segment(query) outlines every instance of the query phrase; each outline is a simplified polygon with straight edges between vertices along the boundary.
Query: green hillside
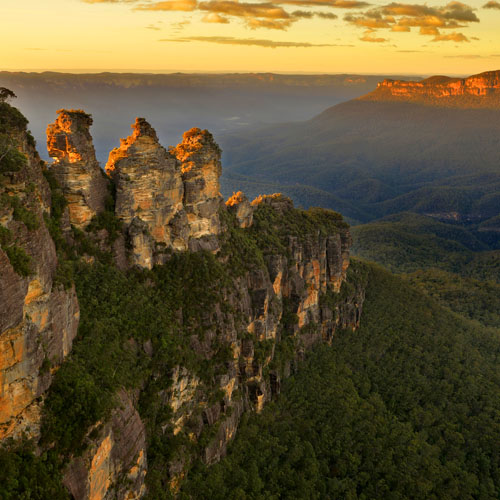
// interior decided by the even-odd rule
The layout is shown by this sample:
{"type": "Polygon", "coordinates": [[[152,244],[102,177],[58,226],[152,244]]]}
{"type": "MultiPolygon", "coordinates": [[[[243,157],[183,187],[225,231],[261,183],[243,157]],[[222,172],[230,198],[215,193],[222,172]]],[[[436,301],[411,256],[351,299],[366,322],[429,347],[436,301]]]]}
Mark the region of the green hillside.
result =
{"type": "MultiPolygon", "coordinates": [[[[477,224],[498,215],[500,186],[500,111],[491,109],[465,109],[437,108],[408,103],[375,102],[355,100],[333,106],[310,121],[262,127],[257,129],[228,133],[221,140],[225,155],[225,168],[230,176],[240,175],[257,182],[296,187],[295,201],[306,206],[319,204],[310,189],[319,189],[332,195],[331,208],[342,211],[349,218],[365,222],[391,214],[408,211],[435,216],[442,220],[453,219],[477,224]]],[[[237,187],[237,179],[233,177],[234,181],[227,185],[228,191],[237,187]]]]}
{"type": "Polygon", "coordinates": [[[283,393],[276,403],[265,408],[262,414],[247,418],[225,460],[209,469],[200,466],[187,483],[184,498],[241,499],[309,499],[332,498],[361,499],[495,499],[500,491],[500,454],[496,443],[500,442],[500,331],[483,327],[449,312],[399,278],[370,265],[366,300],[360,329],[354,335],[347,331],[334,339],[331,348],[322,348],[311,356],[303,368],[287,383],[283,393]]]}

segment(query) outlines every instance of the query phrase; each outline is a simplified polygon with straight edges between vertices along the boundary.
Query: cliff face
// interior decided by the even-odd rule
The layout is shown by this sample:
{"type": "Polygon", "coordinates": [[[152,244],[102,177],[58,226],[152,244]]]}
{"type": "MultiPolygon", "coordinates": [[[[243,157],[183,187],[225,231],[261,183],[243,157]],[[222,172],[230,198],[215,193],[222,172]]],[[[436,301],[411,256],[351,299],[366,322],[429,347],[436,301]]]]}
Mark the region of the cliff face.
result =
{"type": "MultiPolygon", "coordinates": [[[[203,436],[212,429],[216,433],[203,448],[203,460],[209,464],[216,462],[225,454],[227,444],[237,431],[240,418],[244,410],[260,411],[264,405],[280,392],[281,383],[297,366],[304,353],[320,342],[330,342],[338,328],[356,329],[359,323],[364,297],[362,286],[353,284],[350,289],[344,288],[349,261],[350,233],[340,220],[330,234],[322,234],[318,228],[302,235],[282,234],[283,252],[265,252],[263,265],[255,267],[232,280],[231,286],[224,290],[223,303],[217,303],[210,314],[205,317],[201,326],[205,333],[203,338],[198,335],[192,337],[191,346],[199,356],[213,358],[218,344],[230,346],[232,355],[226,372],[218,377],[218,385],[223,396],[218,402],[209,404],[203,395],[203,384],[196,375],[181,367],[177,367],[169,401],[173,413],[174,431],[175,435],[191,435],[191,440],[203,441],[203,436]]],[[[255,219],[253,230],[257,238],[270,217],[278,227],[286,226],[286,222],[298,216],[290,199],[279,195],[258,197],[251,206],[255,219]]],[[[189,461],[177,460],[171,468],[171,486],[175,487],[188,469],[189,461]]],[[[239,219],[235,217],[234,223],[239,224],[239,219]]]]}
{"type": "Polygon", "coordinates": [[[220,231],[220,224],[218,212],[222,199],[220,193],[219,179],[222,172],[221,161],[221,150],[215,142],[212,135],[207,131],[194,128],[184,133],[182,142],[170,150],[181,164],[182,177],[184,185],[184,204],[189,224],[189,248],[193,251],[201,248],[214,251],[218,249],[218,242],[216,238],[220,231]]]}
{"type": "Polygon", "coordinates": [[[51,218],[51,191],[43,175],[39,159],[25,132],[16,134],[16,143],[27,159],[19,170],[1,177],[0,238],[0,440],[25,430],[38,439],[41,407],[35,400],[46,392],[54,375],[60,384],[54,405],[48,394],[45,405],[49,426],[65,421],[64,409],[77,403],[75,420],[83,422],[80,442],[59,443],[56,437],[39,441],[62,458],[61,471],[65,487],[76,500],[135,499],[167,489],[177,491],[196,459],[212,465],[225,454],[245,411],[261,411],[265,403],[280,393],[282,380],[296,370],[305,353],[319,342],[330,342],[338,329],[357,329],[364,299],[363,282],[349,268],[350,232],[339,214],[321,209],[297,210],[290,199],[280,195],[260,196],[251,203],[239,191],[224,204],[219,193],[220,150],[209,132],[194,128],[185,134],[181,143],[167,150],[160,145],[154,129],[143,119],[136,119],[132,134],[111,152],[106,170],[116,189],[115,212],[104,206],[106,184],[95,158],[88,128],[92,121],[86,113],[62,111],[49,129],[48,142],[51,155],[59,159],[50,169],[59,181],[70,211],[51,218]],[[68,364],[78,371],[56,371],[72,347],[79,319],[79,307],[74,286],[67,289],[54,284],[59,255],[73,271],[82,310],[80,336],[68,364]],[[117,365],[103,376],[96,365],[94,342],[100,353],[111,353],[103,362],[117,365]],[[93,270],[106,271],[113,286],[92,277],[93,270]],[[131,250],[128,263],[139,267],[131,272],[124,263],[126,240],[131,250]],[[111,403],[99,414],[103,392],[111,403]],[[85,231],[70,231],[66,218],[85,231]],[[55,236],[58,254],[45,222],[55,236]],[[135,315],[125,309],[139,307],[135,315]]]}
{"type": "Polygon", "coordinates": [[[83,455],[73,460],[66,469],[63,482],[75,500],[103,500],[107,498],[115,498],[133,500],[141,498],[146,493],[145,478],[147,468],[146,449],[146,439],[144,426],[128,394],[124,391],[120,391],[118,404],[108,422],[100,429],[98,438],[94,439],[83,455]]]}
{"type": "Polygon", "coordinates": [[[220,230],[218,211],[220,202],[219,179],[221,172],[220,151],[209,132],[195,129],[185,133],[183,142],[167,151],[160,145],[154,129],[142,118],[138,118],[132,128],[134,133],[126,139],[122,139],[120,147],[113,150],[110,154],[106,169],[116,185],[116,214],[126,225],[133,252],[132,262],[147,269],[166,260],[165,251],[170,250],[180,251],[189,249],[193,251],[201,248],[213,250],[218,249],[217,236],[220,230]]]}
{"type": "Polygon", "coordinates": [[[379,101],[405,101],[454,107],[481,108],[500,108],[500,71],[492,71],[469,77],[464,79],[452,78],[441,76],[432,77],[419,82],[395,80],[385,80],[377,85],[377,90],[360,99],[379,101]]]}
{"type": "Polygon", "coordinates": [[[188,237],[187,218],[183,205],[184,189],[180,167],[175,157],[164,149],[159,143],[154,129],[142,118],[138,118],[133,126],[133,134],[126,139],[122,139],[120,147],[111,151],[106,168],[107,173],[111,176],[116,186],[116,214],[126,225],[131,242],[134,263],[150,269],[154,263],[158,263],[157,251],[167,248],[178,250],[186,250],[188,237]]]}
{"type": "Polygon", "coordinates": [[[249,201],[243,192],[239,191],[231,196],[226,202],[227,209],[235,215],[241,228],[247,228],[251,226],[253,222],[253,213],[254,209],[249,201]]]}
{"type": "Polygon", "coordinates": [[[51,192],[42,172],[42,163],[17,111],[3,102],[1,129],[7,129],[11,142],[11,162],[8,155],[2,159],[0,181],[0,440],[10,436],[17,437],[24,431],[30,436],[38,437],[40,421],[40,398],[50,386],[52,374],[70,351],[77,329],[79,317],[79,309],[74,287],[67,290],[54,283],[58,262],[54,244],[45,224],[43,214],[51,211],[51,192]],[[16,120],[16,124],[8,123],[10,117],[16,120]]]}
{"type": "Polygon", "coordinates": [[[88,225],[93,216],[104,209],[104,203],[107,193],[106,182],[96,158],[93,144],[89,129],[92,124],[92,117],[81,110],[59,110],[57,120],[47,128],[47,147],[50,156],[55,160],[51,168],[62,188],[68,202],[70,223],[81,229],[88,225]]]}

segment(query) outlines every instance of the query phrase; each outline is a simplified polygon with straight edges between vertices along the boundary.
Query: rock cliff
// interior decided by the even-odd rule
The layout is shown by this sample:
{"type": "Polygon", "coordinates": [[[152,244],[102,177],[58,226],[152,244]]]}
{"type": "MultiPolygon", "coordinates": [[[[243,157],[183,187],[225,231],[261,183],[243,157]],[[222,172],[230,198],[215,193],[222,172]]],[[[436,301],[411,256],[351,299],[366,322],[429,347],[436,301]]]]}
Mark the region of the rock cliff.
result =
{"type": "Polygon", "coordinates": [[[43,163],[36,152],[32,138],[26,130],[26,121],[18,111],[5,103],[1,103],[0,132],[9,138],[10,143],[4,151],[0,165],[0,440],[9,437],[19,437],[23,431],[35,439],[39,434],[41,399],[50,385],[53,373],[70,351],[77,332],[79,309],[74,286],[66,290],[55,282],[58,264],[55,247],[44,220],[44,214],[51,212],[51,191],[42,171],[43,163]]]}
{"type": "Polygon", "coordinates": [[[68,203],[70,222],[78,228],[83,228],[88,225],[93,216],[104,209],[104,204],[107,193],[106,182],[96,158],[93,144],[89,129],[92,124],[91,116],[80,110],[68,110],[60,109],[56,121],[47,127],[47,146],[49,155],[55,160],[51,168],[59,183],[62,188],[68,203]]]}
{"type": "Polygon", "coordinates": [[[131,500],[139,499],[146,493],[145,478],[147,468],[145,428],[128,394],[122,390],[119,394],[118,404],[109,420],[99,431],[99,435],[86,450],[83,455],[74,459],[66,469],[63,481],[75,500],[102,500],[110,497],[131,500]]]}
{"type": "Polygon", "coordinates": [[[218,249],[217,236],[221,230],[217,211],[221,202],[219,180],[221,172],[220,151],[209,132],[195,129],[186,132],[182,143],[168,151],[160,145],[155,131],[144,118],[137,118],[132,127],[134,133],[126,139],[122,139],[120,147],[111,151],[105,170],[116,184],[116,216],[125,223],[132,249],[132,263],[148,268],[165,261],[167,251],[207,249],[214,251],[218,249]]]}
{"type": "Polygon", "coordinates": [[[60,457],[59,471],[65,487],[75,500],[139,499],[148,491],[155,499],[166,490],[178,491],[195,461],[213,464],[222,458],[245,411],[258,411],[280,393],[282,381],[298,368],[305,353],[319,342],[331,342],[337,330],[358,328],[364,297],[364,281],[349,264],[350,239],[349,228],[340,215],[324,209],[297,210],[290,199],[279,194],[259,197],[251,203],[238,191],[224,204],[219,193],[220,150],[209,132],[195,128],[185,133],[181,143],[167,150],[160,145],[154,129],[141,117],[134,122],[132,134],[111,152],[106,170],[116,193],[114,210],[103,201],[107,183],[98,170],[88,129],[92,119],[84,113],[64,111],[49,129],[49,151],[59,160],[49,169],[59,181],[69,209],[55,209],[58,189],[56,181],[47,184],[36,152],[25,131],[15,136],[23,167],[1,178],[0,317],[0,440],[27,430],[36,440],[40,433],[40,404],[35,400],[46,392],[55,377],[44,403],[41,447],[60,457]],[[54,373],[72,347],[81,309],[79,336],[63,368],[54,373]],[[57,272],[66,286],[53,284],[57,272]],[[68,216],[75,228],[68,227],[68,216]]]}
{"type": "Polygon", "coordinates": [[[220,186],[219,179],[222,172],[221,161],[221,151],[208,131],[194,128],[184,133],[182,142],[170,150],[181,164],[182,177],[184,184],[184,205],[188,218],[190,238],[189,245],[190,250],[205,249],[213,251],[218,249],[217,236],[220,232],[219,209],[222,199],[220,193],[220,186]]]}
{"type": "Polygon", "coordinates": [[[500,71],[491,71],[465,78],[451,78],[443,76],[434,76],[421,81],[385,80],[378,85],[375,91],[361,98],[362,100],[381,101],[413,102],[417,103],[450,107],[477,108],[500,108],[500,71]]]}

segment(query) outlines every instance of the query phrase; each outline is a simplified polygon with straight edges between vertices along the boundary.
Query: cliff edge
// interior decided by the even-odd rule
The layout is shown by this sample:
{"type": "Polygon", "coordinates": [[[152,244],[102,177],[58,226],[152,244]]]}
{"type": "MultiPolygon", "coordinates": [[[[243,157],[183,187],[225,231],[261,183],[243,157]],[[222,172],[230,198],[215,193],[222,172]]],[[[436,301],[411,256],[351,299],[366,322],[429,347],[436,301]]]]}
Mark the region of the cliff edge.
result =
{"type": "Polygon", "coordinates": [[[500,109],[500,70],[483,73],[465,78],[451,78],[444,76],[434,76],[421,81],[415,81],[393,80],[387,79],[377,85],[377,89],[359,99],[366,101],[410,102],[414,103],[447,107],[500,109]]]}

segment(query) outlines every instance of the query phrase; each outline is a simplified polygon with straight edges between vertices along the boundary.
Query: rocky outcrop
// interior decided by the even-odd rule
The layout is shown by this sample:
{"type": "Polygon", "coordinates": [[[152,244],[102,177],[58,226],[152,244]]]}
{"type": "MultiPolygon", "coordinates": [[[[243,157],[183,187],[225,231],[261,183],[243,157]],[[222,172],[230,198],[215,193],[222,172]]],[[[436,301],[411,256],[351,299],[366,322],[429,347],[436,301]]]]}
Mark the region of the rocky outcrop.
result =
{"type": "Polygon", "coordinates": [[[251,226],[253,221],[253,212],[254,210],[251,204],[243,192],[239,191],[231,196],[226,202],[226,206],[229,211],[233,213],[238,221],[241,228],[247,228],[251,226]]]}
{"type": "Polygon", "coordinates": [[[92,124],[91,116],[80,110],[58,110],[58,116],[55,122],[47,127],[47,146],[49,155],[55,160],[51,167],[63,191],[68,203],[70,223],[81,229],[88,225],[93,216],[104,209],[105,200],[107,193],[106,180],[96,159],[95,152],[89,129],[92,124]]]}
{"type": "MultiPolygon", "coordinates": [[[[337,230],[328,235],[312,232],[299,237],[290,235],[284,237],[287,246],[285,254],[270,254],[265,257],[265,266],[253,269],[233,282],[233,286],[224,293],[224,305],[234,313],[228,315],[223,313],[222,304],[216,306],[204,324],[204,338],[193,337],[191,346],[199,356],[210,357],[214,345],[221,344],[230,346],[233,360],[227,363],[227,372],[219,378],[218,386],[224,395],[223,399],[209,405],[203,396],[204,388],[199,379],[179,367],[175,370],[170,402],[176,433],[189,433],[192,439],[198,439],[211,429],[216,429],[215,435],[204,448],[203,460],[209,464],[216,462],[225,454],[228,442],[236,433],[242,413],[247,410],[260,411],[268,400],[280,392],[281,381],[289,375],[305,352],[320,342],[330,342],[337,329],[358,328],[364,297],[362,286],[352,284],[348,292],[341,293],[349,264],[350,235],[346,225],[339,221],[337,230]]],[[[283,220],[293,216],[294,208],[290,199],[278,194],[260,197],[251,204],[258,217],[260,205],[270,208],[283,220]]],[[[177,484],[185,472],[182,462],[171,470],[173,485],[177,484]]]]}
{"type": "Polygon", "coordinates": [[[155,131],[144,118],[137,118],[132,127],[134,133],[126,139],[122,139],[120,147],[111,152],[105,169],[116,185],[116,214],[125,224],[132,250],[132,263],[147,268],[163,263],[169,250],[177,251],[205,249],[215,251],[219,248],[217,236],[221,230],[218,211],[221,203],[219,179],[221,173],[220,150],[209,133],[198,128],[185,132],[183,142],[167,151],[160,144],[155,131]]]}
{"type": "Polygon", "coordinates": [[[454,107],[479,108],[500,108],[500,71],[491,71],[465,78],[450,78],[442,76],[436,76],[420,81],[407,81],[387,79],[380,83],[375,91],[362,98],[363,100],[411,102],[454,107]]]}
{"type": "MultiPolygon", "coordinates": [[[[147,473],[155,485],[177,491],[195,459],[212,465],[223,457],[245,411],[259,411],[281,390],[281,382],[295,370],[305,353],[319,342],[330,342],[337,330],[358,327],[364,296],[362,282],[346,282],[349,265],[350,233],[339,214],[324,210],[296,211],[291,200],[279,194],[258,197],[251,204],[240,191],[223,204],[219,191],[220,151],[210,133],[195,128],[185,133],[181,144],[167,150],[160,145],[154,129],[143,119],[137,118],[131,135],[111,152],[106,170],[116,188],[115,216],[123,222],[124,231],[108,211],[83,233],[70,229],[67,219],[82,228],[103,208],[105,184],[100,182],[88,128],[92,120],[82,112],[63,112],[50,128],[49,146],[58,160],[52,167],[69,203],[69,212],[58,218],[65,240],[58,248],[67,248],[72,257],[110,267],[112,254],[122,270],[121,279],[127,280],[127,263],[150,269],[155,264],[178,262],[210,276],[193,297],[189,287],[199,287],[197,272],[185,279],[183,270],[178,287],[163,296],[158,306],[170,311],[167,325],[160,320],[153,330],[138,336],[125,330],[127,350],[137,363],[137,381],[117,383],[116,403],[108,415],[85,430],[80,455],[43,440],[41,446],[54,447],[64,462],[64,484],[75,500],[138,499],[145,495],[147,473]],[[148,471],[147,443],[153,446],[148,471]],[[101,218],[112,222],[104,227],[99,225],[101,218]],[[188,254],[203,249],[213,253],[188,254]],[[126,256],[125,239],[131,252],[126,256]]],[[[43,397],[57,368],[71,349],[80,316],[75,291],[55,284],[57,255],[42,214],[51,210],[51,193],[41,169],[40,161],[25,132],[16,139],[27,160],[21,169],[1,177],[0,226],[0,439],[25,432],[37,439],[43,397]]],[[[147,287],[164,286],[172,277],[157,274],[172,268],[165,267],[143,275],[147,287]]],[[[85,310],[85,319],[94,311],[85,310]]]]}
{"type": "Polygon", "coordinates": [[[133,257],[133,263],[148,268],[158,261],[161,255],[161,251],[167,249],[186,250],[188,246],[189,233],[186,213],[183,206],[184,192],[184,185],[182,180],[180,164],[173,155],[160,145],[155,130],[142,118],[137,118],[132,128],[134,133],[126,139],[122,139],[120,147],[111,151],[106,169],[116,185],[116,204],[115,213],[126,225],[131,242],[133,257]]]}
{"type": "Polygon", "coordinates": [[[215,142],[213,137],[208,131],[194,128],[184,133],[182,142],[174,148],[170,148],[171,153],[175,155],[181,165],[182,177],[184,184],[184,205],[189,225],[189,250],[205,249],[213,251],[217,250],[219,246],[217,236],[221,230],[218,211],[222,202],[219,179],[222,172],[221,161],[221,150],[215,142]]]}
{"type": "Polygon", "coordinates": [[[76,458],[67,466],[64,477],[64,483],[75,500],[102,500],[109,498],[120,500],[135,500],[143,497],[146,491],[144,482],[147,469],[146,439],[144,426],[128,394],[122,390],[119,395],[119,402],[109,421],[99,429],[99,437],[93,440],[82,456],[76,458]]]}
{"type": "MultiPolygon", "coordinates": [[[[54,283],[58,261],[54,245],[44,221],[43,214],[51,211],[51,196],[49,187],[42,173],[42,163],[25,129],[21,127],[10,130],[11,137],[21,155],[15,168],[4,170],[0,180],[0,285],[0,439],[19,436],[23,431],[32,437],[38,437],[40,422],[40,399],[50,385],[53,373],[71,349],[79,321],[79,308],[74,288],[66,290],[54,283]]],[[[6,112],[15,113],[13,108],[6,108],[6,112]]]]}

